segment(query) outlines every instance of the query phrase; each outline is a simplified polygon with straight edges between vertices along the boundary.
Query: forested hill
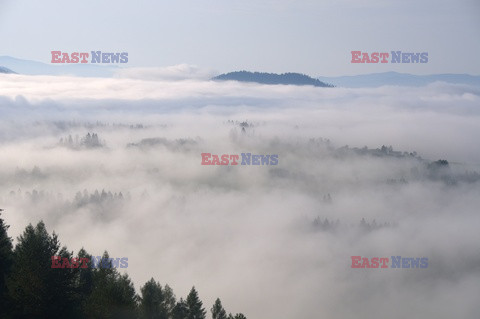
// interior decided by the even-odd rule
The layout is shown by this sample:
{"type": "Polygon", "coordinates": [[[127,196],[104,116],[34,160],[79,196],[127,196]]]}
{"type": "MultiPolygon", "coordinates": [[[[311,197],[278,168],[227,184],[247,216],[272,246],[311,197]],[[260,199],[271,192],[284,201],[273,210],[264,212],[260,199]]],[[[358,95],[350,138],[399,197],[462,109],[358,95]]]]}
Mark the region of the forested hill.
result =
{"type": "Polygon", "coordinates": [[[11,74],[13,74],[16,73],[11,70],[5,67],[1,66],[0,67],[0,73],[11,74]]]}
{"type": "Polygon", "coordinates": [[[304,74],[296,73],[289,73],[279,74],[271,73],[255,72],[241,71],[237,71],[215,76],[212,80],[220,81],[224,81],[231,80],[245,82],[253,82],[265,84],[273,84],[296,85],[312,85],[318,87],[332,87],[332,85],[323,82],[317,79],[312,78],[304,74]]]}

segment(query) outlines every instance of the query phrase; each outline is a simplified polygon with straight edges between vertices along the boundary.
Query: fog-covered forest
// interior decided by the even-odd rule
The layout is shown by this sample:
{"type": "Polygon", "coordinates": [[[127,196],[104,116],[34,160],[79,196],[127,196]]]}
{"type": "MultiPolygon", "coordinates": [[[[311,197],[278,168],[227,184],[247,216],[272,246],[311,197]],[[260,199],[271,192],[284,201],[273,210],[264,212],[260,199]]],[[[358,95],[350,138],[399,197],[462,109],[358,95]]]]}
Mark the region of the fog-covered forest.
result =
{"type": "Polygon", "coordinates": [[[0,86],[0,203],[4,229],[9,226],[2,242],[3,266],[4,301],[17,316],[31,317],[53,312],[88,318],[146,317],[151,318],[193,318],[188,312],[201,308],[209,319],[214,303],[220,318],[231,316],[254,318],[320,318],[383,317],[387,312],[391,318],[420,317],[475,317],[480,284],[478,245],[480,208],[479,90],[472,87],[438,83],[420,88],[383,87],[374,89],[317,88],[310,86],[263,85],[195,80],[155,81],[123,78],[106,79],[15,76],[15,85],[0,86]],[[382,256],[428,257],[427,269],[351,269],[351,256],[382,256]],[[92,269],[51,269],[51,255],[80,256],[105,256],[128,259],[128,268],[92,269]],[[201,165],[201,154],[278,154],[278,165],[201,165]],[[192,298],[193,285],[198,298],[192,298]]]}
{"type": "MultiPolygon", "coordinates": [[[[140,294],[136,293],[133,282],[126,273],[122,274],[118,272],[119,265],[114,262],[106,250],[95,264],[95,258],[82,248],[75,255],[60,243],[58,236],[54,233],[50,236],[43,221],[34,226],[28,225],[13,248],[8,233],[8,227],[0,217],[0,318],[51,318],[58,314],[70,318],[150,318],[167,319],[206,318],[207,312],[195,288],[192,287],[186,298],[177,299],[171,287],[167,284],[163,286],[152,278],[140,287],[140,294]],[[85,263],[78,263],[78,259],[86,259],[85,263]]],[[[247,319],[242,313],[227,315],[218,297],[210,310],[213,319],[247,319]]],[[[128,268],[128,257],[126,257],[127,263],[122,263],[121,268],[128,268]]]]}

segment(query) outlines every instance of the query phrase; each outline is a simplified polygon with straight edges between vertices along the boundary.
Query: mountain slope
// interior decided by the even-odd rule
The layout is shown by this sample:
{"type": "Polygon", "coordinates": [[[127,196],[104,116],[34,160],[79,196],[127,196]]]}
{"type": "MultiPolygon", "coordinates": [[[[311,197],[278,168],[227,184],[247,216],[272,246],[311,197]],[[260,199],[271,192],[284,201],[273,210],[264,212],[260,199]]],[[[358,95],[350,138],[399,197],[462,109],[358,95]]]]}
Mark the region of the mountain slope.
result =
{"type": "Polygon", "coordinates": [[[5,67],[1,66],[0,67],[0,73],[9,74],[14,74],[17,73],[5,67]]]}
{"type": "Polygon", "coordinates": [[[414,75],[405,73],[389,72],[382,73],[375,73],[350,76],[328,77],[318,77],[319,80],[328,82],[340,87],[349,87],[353,88],[360,87],[379,87],[385,85],[408,86],[424,86],[437,81],[458,84],[465,84],[477,86],[480,86],[480,76],[474,76],[466,74],[444,74],[422,75],[414,75]]]}
{"type": "Polygon", "coordinates": [[[0,64],[20,74],[31,75],[70,75],[92,77],[111,77],[119,67],[115,65],[98,65],[87,63],[89,64],[72,64],[52,65],[40,62],[15,58],[8,56],[0,56],[0,64]]]}

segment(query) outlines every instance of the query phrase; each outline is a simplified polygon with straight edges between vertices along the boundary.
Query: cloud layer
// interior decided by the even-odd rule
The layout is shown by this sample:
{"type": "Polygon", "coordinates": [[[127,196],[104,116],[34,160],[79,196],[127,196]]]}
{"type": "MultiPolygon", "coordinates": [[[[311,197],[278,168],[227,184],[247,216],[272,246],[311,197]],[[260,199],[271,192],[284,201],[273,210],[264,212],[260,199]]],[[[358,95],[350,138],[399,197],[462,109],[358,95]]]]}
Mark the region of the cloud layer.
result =
{"type": "Polygon", "coordinates": [[[107,249],[112,257],[129,257],[129,272],[138,287],[151,277],[170,284],[179,295],[185,295],[194,282],[208,309],[218,295],[229,312],[243,312],[250,318],[367,317],[445,317],[472,318],[479,310],[475,297],[480,294],[479,217],[478,213],[480,181],[473,171],[480,171],[480,151],[475,137],[480,136],[479,88],[438,83],[423,88],[333,89],[286,86],[270,86],[196,80],[177,81],[177,70],[167,70],[166,77],[152,73],[112,79],[91,79],[9,75],[0,77],[0,203],[12,237],[17,237],[28,223],[43,219],[50,231],[55,230],[64,244],[75,251],[83,247],[96,256],[107,249]],[[374,257],[429,257],[428,269],[351,269],[350,255],[374,257]],[[201,152],[220,154],[279,154],[278,166],[201,166],[201,152]],[[87,132],[96,132],[105,147],[93,148],[80,145],[87,132]],[[337,231],[318,228],[316,217],[339,223],[337,231]],[[362,217],[369,223],[391,226],[365,230],[359,227],[362,217]],[[430,163],[441,158],[450,161],[448,169],[438,168],[430,163]],[[394,148],[382,152],[381,145],[394,148]],[[73,146],[66,143],[71,135],[73,146]]]}

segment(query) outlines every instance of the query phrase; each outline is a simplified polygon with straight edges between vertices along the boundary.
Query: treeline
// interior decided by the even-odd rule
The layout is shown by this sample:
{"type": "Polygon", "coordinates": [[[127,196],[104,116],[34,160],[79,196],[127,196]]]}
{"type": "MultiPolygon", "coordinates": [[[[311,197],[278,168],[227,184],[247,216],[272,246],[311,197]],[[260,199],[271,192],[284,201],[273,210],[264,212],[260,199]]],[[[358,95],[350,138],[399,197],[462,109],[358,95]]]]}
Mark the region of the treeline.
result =
{"type": "MultiPolygon", "coordinates": [[[[42,211],[49,216],[56,216],[59,218],[75,213],[78,209],[83,208],[101,220],[108,220],[116,216],[125,209],[126,205],[131,202],[132,197],[128,191],[124,196],[122,192],[114,192],[107,190],[100,190],[78,192],[73,196],[65,196],[64,194],[41,190],[23,191],[19,189],[18,191],[11,191],[8,196],[0,197],[0,205],[15,206],[19,204],[26,204],[30,207],[41,207],[42,211]]],[[[147,194],[143,193],[139,198],[142,199],[146,198],[147,194]]]]}
{"type": "Polygon", "coordinates": [[[333,87],[333,85],[325,83],[317,79],[315,79],[307,75],[298,73],[286,73],[280,74],[260,72],[236,71],[228,73],[219,75],[213,78],[212,80],[220,81],[233,80],[243,82],[254,82],[264,84],[270,84],[277,85],[275,84],[292,85],[310,85],[318,87],[333,87]]]}
{"type": "Polygon", "coordinates": [[[84,137],[80,138],[76,135],[74,139],[70,134],[68,137],[60,138],[59,145],[62,146],[74,149],[87,148],[87,149],[100,148],[105,146],[105,141],[100,140],[97,133],[87,133],[84,137]]]}
{"type": "Polygon", "coordinates": [[[376,157],[385,157],[408,158],[415,158],[421,161],[423,160],[415,151],[411,152],[407,152],[395,151],[392,146],[388,146],[383,145],[380,148],[370,149],[365,146],[363,148],[359,148],[355,147],[351,148],[347,145],[339,148],[335,150],[335,155],[339,157],[356,154],[361,155],[368,155],[376,157]]]}
{"type": "MultiPolygon", "coordinates": [[[[390,158],[399,158],[397,159],[411,158],[417,160],[420,165],[416,168],[412,168],[410,174],[413,179],[429,179],[427,180],[442,182],[447,185],[452,186],[456,185],[459,183],[475,183],[480,181],[480,174],[475,171],[465,171],[462,173],[456,172],[452,170],[448,161],[444,159],[440,159],[436,161],[428,161],[419,156],[416,151],[408,152],[395,151],[392,146],[388,146],[382,145],[382,147],[374,149],[370,149],[366,147],[360,148],[351,148],[347,145],[334,150],[334,156],[338,158],[343,158],[355,155],[390,158]]],[[[399,179],[388,179],[385,181],[389,184],[407,184],[408,180],[404,177],[399,179]]]]}
{"type": "Polygon", "coordinates": [[[128,143],[126,148],[138,148],[144,150],[156,147],[162,146],[166,148],[171,151],[188,150],[192,148],[197,145],[200,140],[199,138],[195,139],[187,138],[181,138],[173,140],[169,140],[165,138],[161,137],[154,137],[150,138],[143,138],[140,142],[136,143],[128,143]]]}
{"type": "MultiPolygon", "coordinates": [[[[322,220],[320,217],[316,217],[313,221],[313,226],[315,230],[326,232],[335,232],[343,230],[341,229],[346,229],[349,225],[342,224],[338,218],[335,222],[326,218],[322,220]]],[[[384,228],[398,227],[398,223],[383,222],[385,223],[376,223],[375,219],[371,222],[366,221],[363,217],[358,224],[354,225],[350,225],[350,228],[354,227],[364,232],[369,232],[384,228]]]]}
{"type": "MultiPolygon", "coordinates": [[[[35,227],[29,225],[17,240],[17,244],[13,247],[12,240],[7,233],[8,227],[0,217],[0,318],[12,319],[21,318],[60,318],[131,319],[207,319],[207,313],[194,286],[186,298],[177,299],[172,289],[167,285],[163,286],[152,278],[140,288],[140,294],[136,293],[133,283],[127,274],[121,274],[114,268],[107,252],[102,255],[101,267],[95,267],[92,257],[83,247],[76,256],[60,243],[56,234],[49,235],[43,222],[39,222],[35,227]],[[87,267],[67,268],[52,268],[52,259],[53,255],[70,260],[77,258],[88,258],[87,267]]],[[[245,319],[244,314],[228,315],[218,298],[209,311],[213,319],[245,319]]]]}
{"type": "MultiPolygon", "coordinates": [[[[146,125],[139,123],[135,124],[117,123],[109,123],[97,121],[95,122],[88,122],[66,121],[56,121],[52,122],[47,122],[47,124],[51,124],[56,128],[63,131],[69,130],[77,128],[85,128],[91,130],[101,128],[120,128],[139,129],[143,129],[147,127],[146,125]]],[[[34,124],[40,125],[44,125],[46,122],[37,122],[34,124]]],[[[166,125],[160,125],[163,127],[166,125]]]]}
{"type": "Polygon", "coordinates": [[[10,191],[7,200],[14,201],[23,200],[21,201],[39,202],[43,202],[43,201],[68,205],[72,205],[78,207],[84,206],[90,204],[121,202],[124,200],[130,200],[131,196],[128,191],[125,197],[122,192],[115,192],[107,191],[103,188],[100,192],[97,188],[92,193],[85,189],[82,192],[78,191],[72,199],[64,199],[65,196],[61,193],[55,193],[47,191],[34,189],[31,191],[23,191],[20,189],[16,191],[10,191]]]}

